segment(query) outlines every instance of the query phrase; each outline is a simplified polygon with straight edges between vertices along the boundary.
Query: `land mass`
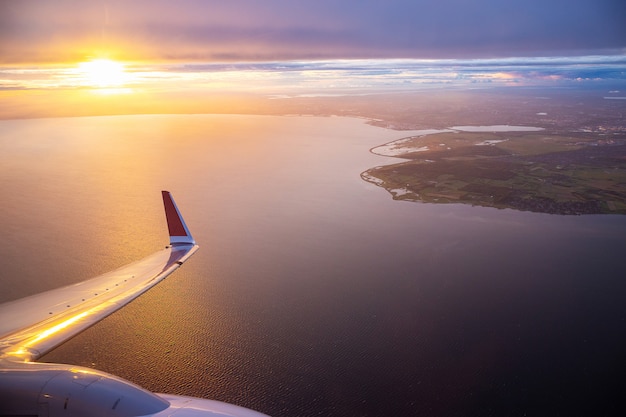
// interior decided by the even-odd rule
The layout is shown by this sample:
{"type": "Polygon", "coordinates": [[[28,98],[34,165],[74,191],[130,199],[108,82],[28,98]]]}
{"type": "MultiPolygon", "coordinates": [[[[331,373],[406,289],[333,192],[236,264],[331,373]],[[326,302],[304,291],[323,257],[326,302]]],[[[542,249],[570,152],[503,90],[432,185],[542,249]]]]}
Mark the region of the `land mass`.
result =
{"type": "Polygon", "coordinates": [[[65,90],[29,90],[16,95],[11,91],[4,91],[3,95],[11,98],[13,105],[0,108],[0,119],[104,115],[115,114],[205,113],[336,116],[364,118],[373,126],[401,131],[435,129],[440,133],[415,135],[373,150],[384,155],[402,158],[402,163],[370,169],[361,177],[389,190],[394,199],[442,203],[463,203],[483,206],[563,214],[610,213],[626,214],[625,148],[626,144],[626,102],[623,98],[626,86],[622,80],[609,83],[598,82],[588,87],[553,88],[514,86],[464,89],[431,87],[403,92],[358,88],[333,94],[266,94],[251,92],[189,92],[155,91],[129,100],[125,95],[95,96],[89,91],[78,90],[68,95],[65,90]],[[468,131],[447,128],[456,124],[474,126],[538,126],[542,131],[468,131]]]}
{"type": "Polygon", "coordinates": [[[555,214],[626,214],[626,135],[620,129],[609,132],[580,131],[567,133],[545,130],[525,131],[512,128],[509,132],[496,125],[491,132],[487,126],[480,133],[466,127],[444,130],[438,133],[413,136],[372,149],[374,153],[401,158],[406,162],[373,168],[361,174],[363,179],[387,189],[395,199],[433,203],[459,203],[555,214]]]}

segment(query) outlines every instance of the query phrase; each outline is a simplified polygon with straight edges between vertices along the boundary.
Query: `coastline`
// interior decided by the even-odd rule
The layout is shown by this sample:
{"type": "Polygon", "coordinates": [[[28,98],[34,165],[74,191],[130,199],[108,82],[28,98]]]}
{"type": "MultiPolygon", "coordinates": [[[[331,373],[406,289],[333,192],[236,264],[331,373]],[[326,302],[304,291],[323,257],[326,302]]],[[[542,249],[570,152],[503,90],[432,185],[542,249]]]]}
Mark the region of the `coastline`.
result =
{"type": "Polygon", "coordinates": [[[411,136],[370,149],[373,154],[404,159],[402,163],[378,166],[361,173],[361,179],[388,190],[394,200],[433,203],[458,203],[480,206],[565,215],[596,214],[626,214],[626,135],[614,135],[609,138],[598,138],[597,134],[586,132],[567,135],[559,135],[543,128],[498,125],[494,126],[463,126],[421,135],[411,136]]]}

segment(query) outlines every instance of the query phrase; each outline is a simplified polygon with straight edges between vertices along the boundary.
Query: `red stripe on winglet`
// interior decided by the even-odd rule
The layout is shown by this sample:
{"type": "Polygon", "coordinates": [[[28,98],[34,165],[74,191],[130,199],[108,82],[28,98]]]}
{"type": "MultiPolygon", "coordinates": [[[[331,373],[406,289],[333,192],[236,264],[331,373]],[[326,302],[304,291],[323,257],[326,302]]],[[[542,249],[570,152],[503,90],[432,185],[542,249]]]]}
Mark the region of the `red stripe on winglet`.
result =
{"type": "Polygon", "coordinates": [[[169,192],[167,191],[162,191],[163,200],[164,204],[167,222],[170,237],[171,236],[187,236],[185,229],[181,220],[179,216],[174,202],[169,192]]]}

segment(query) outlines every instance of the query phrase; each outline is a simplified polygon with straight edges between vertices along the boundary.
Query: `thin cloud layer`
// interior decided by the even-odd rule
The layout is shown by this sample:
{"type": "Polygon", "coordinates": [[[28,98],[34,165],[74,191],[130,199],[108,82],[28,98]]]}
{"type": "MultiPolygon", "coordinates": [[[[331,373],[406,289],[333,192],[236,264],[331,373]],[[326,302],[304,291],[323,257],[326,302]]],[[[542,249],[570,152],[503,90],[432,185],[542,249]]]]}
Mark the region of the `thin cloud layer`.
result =
{"type": "Polygon", "coordinates": [[[0,62],[53,62],[74,61],[100,55],[123,59],[199,61],[364,58],[453,58],[567,55],[591,53],[623,53],[626,43],[626,3],[610,0],[420,0],[347,0],[343,1],[251,0],[214,1],[182,0],[174,2],[161,0],[110,1],[44,0],[33,2],[6,0],[0,2],[0,62]]]}
{"type": "MultiPolygon", "coordinates": [[[[318,95],[345,95],[387,91],[414,91],[435,88],[482,88],[508,86],[529,87],[625,87],[626,56],[592,56],[584,57],[448,60],[412,60],[408,59],[300,61],[288,61],[232,63],[141,64],[125,66],[125,76],[121,86],[139,91],[163,90],[174,91],[221,91],[255,93],[262,95],[288,97],[318,95]]],[[[94,85],[76,65],[49,67],[0,67],[0,90],[67,90],[100,88],[94,85]]]]}

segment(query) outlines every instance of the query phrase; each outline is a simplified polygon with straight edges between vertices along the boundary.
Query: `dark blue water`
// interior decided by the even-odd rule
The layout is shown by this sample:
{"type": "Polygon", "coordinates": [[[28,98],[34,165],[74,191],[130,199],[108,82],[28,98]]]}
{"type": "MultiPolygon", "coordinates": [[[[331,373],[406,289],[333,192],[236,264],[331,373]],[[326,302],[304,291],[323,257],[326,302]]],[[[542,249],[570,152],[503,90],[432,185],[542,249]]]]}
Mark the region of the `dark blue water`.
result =
{"type": "Polygon", "coordinates": [[[276,416],[321,416],[621,415],[626,337],[626,216],[558,216],[455,205],[431,205],[393,201],[385,191],[359,179],[360,172],[389,160],[369,153],[368,149],[406,134],[370,127],[354,119],[232,116],[129,116],[0,122],[0,217],[2,224],[1,298],[6,300],[77,281],[108,270],[159,249],[167,240],[159,193],[162,188],[172,191],[201,249],[180,271],[133,303],[46,356],[43,360],[79,364],[114,373],[155,391],[200,396],[239,404],[276,416]]]}

